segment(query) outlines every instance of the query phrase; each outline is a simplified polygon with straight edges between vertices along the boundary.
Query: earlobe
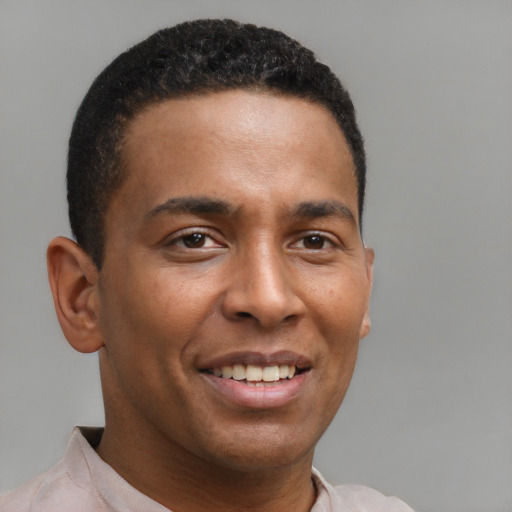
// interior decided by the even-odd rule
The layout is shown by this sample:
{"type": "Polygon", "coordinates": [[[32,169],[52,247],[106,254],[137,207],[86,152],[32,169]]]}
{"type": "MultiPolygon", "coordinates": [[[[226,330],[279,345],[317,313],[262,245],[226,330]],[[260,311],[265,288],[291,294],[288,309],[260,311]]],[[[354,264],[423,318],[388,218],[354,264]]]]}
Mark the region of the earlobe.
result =
{"type": "Polygon", "coordinates": [[[360,335],[360,339],[362,339],[370,333],[371,327],[371,322],[370,317],[369,306],[371,291],[373,283],[373,265],[375,256],[374,249],[365,247],[366,267],[366,271],[368,283],[368,287],[367,308],[365,313],[361,324],[360,335]]]}
{"type": "Polygon", "coordinates": [[[365,247],[366,270],[370,285],[370,290],[373,282],[373,266],[375,258],[375,252],[373,248],[369,247],[365,247]]]}
{"type": "Polygon", "coordinates": [[[47,252],[47,264],[49,281],[59,322],[66,338],[72,347],[81,352],[88,353],[98,351],[103,345],[103,339],[99,327],[99,320],[100,306],[98,292],[98,271],[91,259],[80,246],[68,238],[58,237],[50,242],[47,252]]]}

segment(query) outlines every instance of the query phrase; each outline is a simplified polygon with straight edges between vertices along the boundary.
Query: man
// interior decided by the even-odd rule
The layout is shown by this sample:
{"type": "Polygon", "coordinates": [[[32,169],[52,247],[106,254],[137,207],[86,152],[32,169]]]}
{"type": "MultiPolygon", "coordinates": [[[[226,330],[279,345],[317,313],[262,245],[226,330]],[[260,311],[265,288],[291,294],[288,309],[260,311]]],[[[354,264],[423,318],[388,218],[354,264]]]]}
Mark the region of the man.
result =
{"type": "Polygon", "coordinates": [[[368,333],[373,254],[361,241],[361,227],[365,182],[365,160],[363,144],[349,96],[329,69],[316,61],[312,53],[280,32],[225,20],[200,20],[161,31],[118,57],[94,82],[78,112],[70,139],[67,177],[70,222],[77,242],[61,237],[51,241],[48,250],[49,278],[59,322],[69,343],[80,352],[99,352],[106,421],[104,429],[76,428],[63,460],[49,471],[0,500],[2,512],[159,511],[191,512],[202,511],[411,511],[404,503],[362,486],[331,487],[312,466],[314,448],[343,400],[355,365],[359,340],[368,333]]]}

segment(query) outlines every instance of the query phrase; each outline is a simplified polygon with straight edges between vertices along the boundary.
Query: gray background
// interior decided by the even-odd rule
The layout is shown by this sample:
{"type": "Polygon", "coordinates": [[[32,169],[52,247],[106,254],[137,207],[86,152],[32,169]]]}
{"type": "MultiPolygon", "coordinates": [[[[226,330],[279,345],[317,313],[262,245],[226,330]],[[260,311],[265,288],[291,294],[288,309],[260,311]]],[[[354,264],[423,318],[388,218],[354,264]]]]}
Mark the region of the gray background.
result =
{"type": "Polygon", "coordinates": [[[467,1],[371,0],[349,1],[140,1],[0,0],[0,246],[0,491],[6,491],[58,461],[74,424],[102,424],[103,418],[96,357],[72,352],[60,332],[47,288],[44,255],[47,242],[53,235],[68,234],[64,182],[66,144],[74,113],[93,78],[117,54],[157,29],[189,18],[227,16],[282,29],[311,48],[340,75],[353,96],[367,143],[370,173],[365,238],[377,251],[372,333],[362,344],[359,365],[342,410],[318,448],[316,464],[333,482],[366,484],[401,497],[420,512],[504,512],[512,510],[512,235],[510,225],[512,214],[512,1],[467,1]]]}

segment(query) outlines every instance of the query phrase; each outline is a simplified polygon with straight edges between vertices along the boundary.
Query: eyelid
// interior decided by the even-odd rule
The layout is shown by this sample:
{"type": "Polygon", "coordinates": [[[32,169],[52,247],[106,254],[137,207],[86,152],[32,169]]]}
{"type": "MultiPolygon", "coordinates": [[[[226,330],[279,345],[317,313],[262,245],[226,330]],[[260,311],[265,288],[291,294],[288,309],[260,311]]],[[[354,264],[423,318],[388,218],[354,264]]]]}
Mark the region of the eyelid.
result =
{"type": "Polygon", "coordinates": [[[170,247],[174,246],[186,250],[193,250],[195,251],[203,249],[222,248],[226,246],[225,242],[218,240],[223,237],[216,233],[214,234],[210,228],[198,226],[186,228],[174,232],[165,238],[163,245],[166,247],[170,247]],[[214,241],[215,241],[216,247],[188,248],[184,246],[178,246],[178,243],[186,237],[196,233],[197,233],[209,238],[214,241]]]}
{"type": "MultiPolygon", "coordinates": [[[[344,245],[338,237],[333,234],[324,231],[318,230],[310,230],[312,231],[301,232],[294,236],[292,243],[288,246],[293,246],[302,241],[307,237],[316,236],[323,238],[328,245],[329,243],[329,247],[325,247],[321,249],[317,249],[317,251],[324,251],[329,249],[338,248],[344,248],[344,245]]],[[[316,249],[308,249],[304,248],[304,250],[313,251],[316,249]]]]}

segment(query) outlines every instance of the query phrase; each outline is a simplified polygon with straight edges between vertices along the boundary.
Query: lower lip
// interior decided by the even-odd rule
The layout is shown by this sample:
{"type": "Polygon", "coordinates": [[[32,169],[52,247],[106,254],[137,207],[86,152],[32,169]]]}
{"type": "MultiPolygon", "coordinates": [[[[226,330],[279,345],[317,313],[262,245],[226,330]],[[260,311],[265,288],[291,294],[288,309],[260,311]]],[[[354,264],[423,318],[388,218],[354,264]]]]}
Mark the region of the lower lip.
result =
{"type": "Polygon", "coordinates": [[[255,409],[263,409],[276,408],[284,406],[296,399],[304,389],[309,372],[304,372],[290,379],[282,381],[278,384],[273,385],[255,386],[248,385],[241,381],[216,377],[215,375],[208,373],[201,374],[219,394],[235,405],[255,409]]]}

